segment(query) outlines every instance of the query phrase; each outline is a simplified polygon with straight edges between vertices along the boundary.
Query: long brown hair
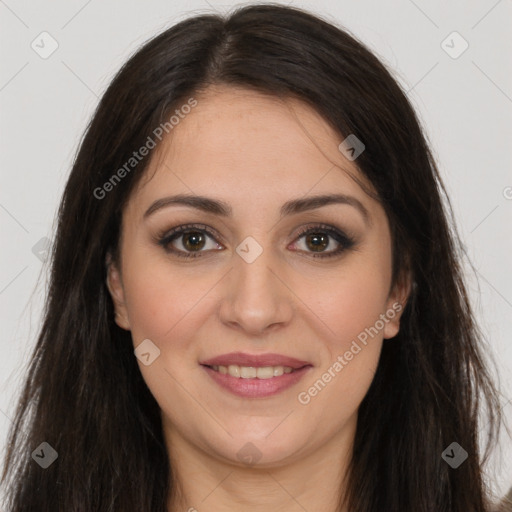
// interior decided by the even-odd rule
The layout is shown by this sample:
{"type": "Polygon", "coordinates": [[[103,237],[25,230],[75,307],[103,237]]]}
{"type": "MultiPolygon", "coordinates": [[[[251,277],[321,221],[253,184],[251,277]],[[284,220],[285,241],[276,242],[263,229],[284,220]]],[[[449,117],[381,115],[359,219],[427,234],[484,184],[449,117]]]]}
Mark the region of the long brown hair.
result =
{"type": "Polygon", "coordinates": [[[347,502],[351,511],[482,512],[487,509],[482,472],[483,455],[488,455],[499,428],[499,401],[482,354],[482,336],[475,324],[460,268],[461,249],[450,205],[424,132],[406,95],[380,60],[349,32],[300,9],[264,3],[240,8],[228,15],[201,15],[190,17],[150,40],[126,62],[103,95],[79,148],[60,205],[44,319],[11,430],[3,477],[9,488],[5,509],[11,512],[165,511],[168,496],[175,491],[175,480],[164,445],[159,407],[144,383],[134,356],[130,334],[113,323],[113,307],[105,282],[107,253],[116,254],[123,208],[148,165],[145,157],[102,197],[97,192],[181,103],[213,83],[243,87],[285,98],[298,98],[316,110],[340,134],[340,140],[353,133],[367,146],[356,161],[362,173],[372,182],[392,226],[394,283],[408,267],[415,283],[402,317],[400,334],[384,345],[374,381],[359,408],[358,423],[348,482],[347,502]],[[45,441],[59,456],[46,470],[36,463],[32,453],[45,441]],[[442,454],[455,441],[469,456],[456,470],[448,464],[442,454]],[[478,444],[479,410],[486,409],[489,432],[487,450],[481,455],[478,444]]]}

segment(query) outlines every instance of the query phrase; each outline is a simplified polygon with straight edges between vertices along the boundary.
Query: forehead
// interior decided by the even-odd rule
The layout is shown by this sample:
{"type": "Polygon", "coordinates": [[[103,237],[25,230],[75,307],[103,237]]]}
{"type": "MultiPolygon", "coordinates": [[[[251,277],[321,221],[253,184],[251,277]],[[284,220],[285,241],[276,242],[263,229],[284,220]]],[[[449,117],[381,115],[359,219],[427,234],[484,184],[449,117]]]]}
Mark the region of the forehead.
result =
{"type": "Polygon", "coordinates": [[[140,207],[164,192],[183,192],[205,195],[213,195],[235,204],[256,203],[267,206],[273,203],[283,203],[292,196],[299,197],[310,193],[348,193],[369,199],[353,177],[369,185],[355,164],[344,157],[338,147],[343,138],[313,109],[301,101],[289,98],[285,100],[249,90],[216,86],[194,96],[198,104],[176,124],[154,151],[146,175],[133,195],[132,208],[140,207]]]}

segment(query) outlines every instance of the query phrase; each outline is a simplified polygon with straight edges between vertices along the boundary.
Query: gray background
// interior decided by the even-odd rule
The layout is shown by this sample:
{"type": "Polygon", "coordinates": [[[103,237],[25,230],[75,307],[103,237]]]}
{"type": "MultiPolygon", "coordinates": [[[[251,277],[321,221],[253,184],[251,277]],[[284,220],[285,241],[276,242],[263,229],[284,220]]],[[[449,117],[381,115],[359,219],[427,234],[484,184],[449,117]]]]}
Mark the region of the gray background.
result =
{"type": "MultiPolygon", "coordinates": [[[[237,3],[155,0],[148,2],[109,0],[35,2],[0,0],[0,139],[1,155],[0,222],[2,243],[0,273],[1,354],[0,363],[0,446],[4,447],[16,396],[39,326],[47,269],[44,264],[44,237],[51,239],[55,212],[79,140],[102,92],[120,66],[144,41],[193,12],[225,11],[237,3]],[[59,44],[55,52],[47,56],[52,44],[59,44]]],[[[510,424],[512,420],[512,345],[509,334],[512,327],[512,277],[510,272],[512,201],[511,144],[512,120],[512,0],[466,1],[387,0],[382,2],[322,0],[305,2],[283,2],[310,9],[342,25],[367,44],[390,68],[403,86],[421,118],[449,192],[461,236],[476,272],[466,265],[469,288],[476,313],[487,338],[486,353],[495,359],[501,380],[502,405],[510,424]]],[[[512,442],[506,436],[488,471],[496,493],[503,494],[512,483],[512,442]]]]}

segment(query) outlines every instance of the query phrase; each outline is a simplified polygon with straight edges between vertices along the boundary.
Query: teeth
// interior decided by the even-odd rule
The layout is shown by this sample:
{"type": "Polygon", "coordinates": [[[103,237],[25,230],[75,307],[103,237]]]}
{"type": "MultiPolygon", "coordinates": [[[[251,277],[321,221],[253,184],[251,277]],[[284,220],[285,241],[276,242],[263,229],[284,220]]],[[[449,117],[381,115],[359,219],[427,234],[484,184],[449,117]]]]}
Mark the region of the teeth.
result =
{"type": "Polygon", "coordinates": [[[215,365],[210,368],[222,374],[228,374],[233,377],[249,379],[250,378],[267,379],[283,375],[283,373],[290,373],[294,371],[292,367],[282,366],[252,367],[247,367],[236,365],[223,366],[219,365],[215,365]]]}

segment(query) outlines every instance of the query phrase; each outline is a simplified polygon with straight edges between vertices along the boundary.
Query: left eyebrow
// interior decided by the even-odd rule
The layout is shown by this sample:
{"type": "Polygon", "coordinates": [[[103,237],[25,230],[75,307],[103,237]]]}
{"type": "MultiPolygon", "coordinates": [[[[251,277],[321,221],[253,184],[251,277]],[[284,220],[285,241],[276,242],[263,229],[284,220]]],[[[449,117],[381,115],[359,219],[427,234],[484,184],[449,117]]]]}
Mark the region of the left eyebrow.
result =
{"type": "Polygon", "coordinates": [[[366,207],[355,197],[342,194],[328,194],[326,195],[320,195],[297,199],[286,202],[281,208],[281,216],[299,213],[315,209],[332,204],[346,204],[352,206],[360,212],[364,219],[366,224],[370,225],[370,215],[366,207]]]}
{"type": "MultiPolygon", "coordinates": [[[[328,194],[326,195],[319,195],[291,200],[283,204],[280,210],[281,216],[285,216],[300,213],[333,204],[346,204],[351,206],[358,210],[365,220],[366,224],[370,224],[370,215],[366,207],[355,197],[342,194],[328,194]]],[[[224,217],[228,217],[232,215],[232,209],[230,205],[223,201],[203,196],[180,194],[159,199],[152,203],[148,209],[144,214],[144,218],[148,217],[158,210],[169,206],[176,205],[187,206],[198,209],[207,213],[224,217]]]]}

